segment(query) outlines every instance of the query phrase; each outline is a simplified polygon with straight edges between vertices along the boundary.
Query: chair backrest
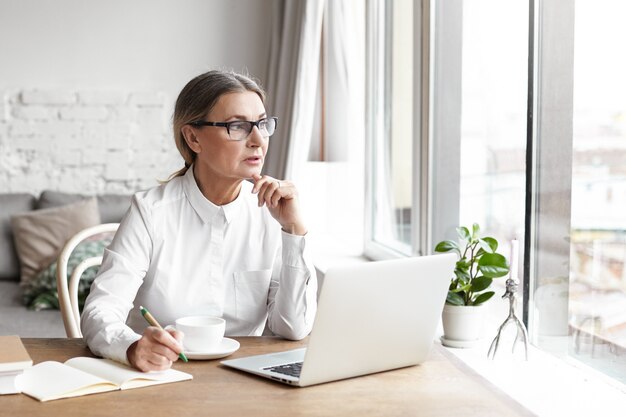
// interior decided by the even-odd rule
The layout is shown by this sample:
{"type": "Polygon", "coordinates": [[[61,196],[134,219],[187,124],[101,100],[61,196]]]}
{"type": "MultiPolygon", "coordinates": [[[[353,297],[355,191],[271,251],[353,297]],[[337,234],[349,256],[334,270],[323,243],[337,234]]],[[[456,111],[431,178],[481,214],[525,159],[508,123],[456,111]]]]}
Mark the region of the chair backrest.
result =
{"type": "Polygon", "coordinates": [[[87,258],[75,267],[68,283],[67,275],[68,262],[71,254],[78,244],[87,238],[101,233],[114,232],[118,229],[120,223],[108,223],[87,228],[79,232],[67,241],[60,254],[57,261],[57,286],[60,309],[64,324],[67,336],[71,338],[83,337],[80,328],[80,317],[78,301],[78,289],[80,279],[85,270],[92,266],[100,265],[102,261],[102,256],[87,258]]]}

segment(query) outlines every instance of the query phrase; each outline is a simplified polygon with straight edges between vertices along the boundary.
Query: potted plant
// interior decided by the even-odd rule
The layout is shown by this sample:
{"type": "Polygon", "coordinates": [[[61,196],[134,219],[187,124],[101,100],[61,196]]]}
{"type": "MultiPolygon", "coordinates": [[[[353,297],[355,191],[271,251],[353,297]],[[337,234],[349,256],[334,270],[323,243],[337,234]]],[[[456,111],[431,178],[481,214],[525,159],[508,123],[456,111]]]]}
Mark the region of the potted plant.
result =
{"type": "Polygon", "coordinates": [[[462,243],[460,244],[452,240],[444,240],[436,245],[435,252],[456,252],[459,258],[455,266],[442,316],[444,331],[442,341],[445,345],[455,347],[469,347],[479,340],[483,319],[484,304],[495,294],[489,289],[494,279],[507,275],[509,271],[509,266],[505,257],[497,252],[498,246],[497,239],[490,237],[480,237],[480,226],[474,223],[471,232],[465,227],[457,227],[457,233],[462,243]]]}

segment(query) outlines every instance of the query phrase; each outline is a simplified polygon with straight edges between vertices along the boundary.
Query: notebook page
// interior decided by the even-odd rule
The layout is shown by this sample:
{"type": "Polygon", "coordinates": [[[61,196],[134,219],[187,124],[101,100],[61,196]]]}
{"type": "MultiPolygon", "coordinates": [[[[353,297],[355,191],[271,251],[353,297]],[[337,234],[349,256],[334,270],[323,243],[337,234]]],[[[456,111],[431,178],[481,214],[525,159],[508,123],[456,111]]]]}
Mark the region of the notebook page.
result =
{"type": "Polygon", "coordinates": [[[67,360],[65,364],[114,383],[124,389],[146,386],[165,383],[192,379],[192,375],[172,369],[164,371],[154,372],[142,372],[108,359],[100,359],[84,357],[78,357],[67,360]]]}
{"type": "Polygon", "coordinates": [[[20,382],[22,392],[41,401],[46,401],[55,399],[73,397],[93,393],[111,391],[119,388],[107,381],[94,375],[89,374],[57,362],[47,361],[49,362],[43,362],[25,370],[21,377],[20,382]]]}

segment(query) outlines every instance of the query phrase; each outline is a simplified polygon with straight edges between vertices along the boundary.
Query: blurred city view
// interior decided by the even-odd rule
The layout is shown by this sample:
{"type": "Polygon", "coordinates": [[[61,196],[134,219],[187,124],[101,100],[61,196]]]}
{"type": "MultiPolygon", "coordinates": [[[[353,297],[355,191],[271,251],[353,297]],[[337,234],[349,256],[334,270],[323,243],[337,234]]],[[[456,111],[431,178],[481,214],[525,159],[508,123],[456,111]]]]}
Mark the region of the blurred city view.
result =
{"type": "MultiPolygon", "coordinates": [[[[626,56],[620,52],[626,33],[626,2],[615,0],[577,0],[575,6],[574,97],[570,236],[564,238],[570,241],[569,314],[571,355],[626,382],[626,56]]],[[[462,110],[461,224],[479,222],[483,229],[506,244],[512,238],[524,239],[524,213],[528,27],[528,3],[491,0],[464,1],[463,20],[463,98],[462,110]]]]}
{"type": "Polygon", "coordinates": [[[570,287],[570,322],[576,335],[583,335],[582,340],[574,340],[574,351],[578,356],[608,359],[612,369],[622,380],[626,380],[626,142],[626,59],[623,54],[614,52],[622,46],[626,33],[623,21],[626,16],[626,3],[615,0],[577,0],[576,5],[576,35],[575,42],[573,146],[570,287]]]}

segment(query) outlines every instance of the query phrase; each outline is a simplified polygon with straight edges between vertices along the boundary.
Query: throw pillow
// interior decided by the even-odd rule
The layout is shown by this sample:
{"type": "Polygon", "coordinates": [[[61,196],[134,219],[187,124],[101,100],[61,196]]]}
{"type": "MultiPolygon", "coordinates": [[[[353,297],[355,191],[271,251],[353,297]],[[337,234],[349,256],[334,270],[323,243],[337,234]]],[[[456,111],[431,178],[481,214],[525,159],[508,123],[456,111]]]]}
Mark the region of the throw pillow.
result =
{"type": "MultiPolygon", "coordinates": [[[[96,196],[98,202],[98,206],[102,223],[119,223],[129,209],[132,196],[123,194],[105,194],[96,196]]],[[[67,204],[91,197],[87,195],[59,192],[58,191],[44,190],[40,195],[38,200],[36,209],[42,209],[54,207],[67,204]]]]}
{"type": "Polygon", "coordinates": [[[11,221],[17,253],[20,263],[21,283],[25,284],[34,278],[36,274],[56,259],[68,239],[83,229],[100,224],[100,219],[96,198],[91,198],[64,206],[34,211],[13,216],[11,221]]]}
{"type": "Polygon", "coordinates": [[[19,280],[19,267],[10,220],[11,216],[21,213],[33,211],[36,199],[33,195],[26,193],[0,193],[0,280],[19,280]]]}
{"type": "MultiPolygon", "coordinates": [[[[23,303],[30,308],[35,310],[52,309],[59,309],[59,304],[56,277],[57,269],[57,264],[55,259],[50,265],[24,286],[23,303]]],[[[109,245],[113,237],[114,233],[106,233],[95,240],[91,239],[80,242],[72,252],[68,260],[67,271],[67,276],[68,282],[74,269],[83,261],[88,258],[102,256],[105,248],[109,245]]],[[[89,292],[91,285],[97,274],[99,266],[95,266],[89,268],[84,271],[79,282],[78,291],[78,296],[79,308],[81,311],[85,300],[89,292]]]]}

